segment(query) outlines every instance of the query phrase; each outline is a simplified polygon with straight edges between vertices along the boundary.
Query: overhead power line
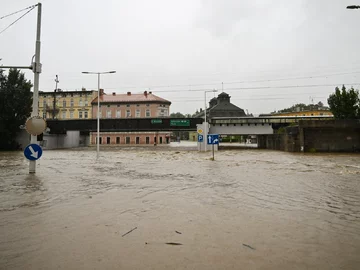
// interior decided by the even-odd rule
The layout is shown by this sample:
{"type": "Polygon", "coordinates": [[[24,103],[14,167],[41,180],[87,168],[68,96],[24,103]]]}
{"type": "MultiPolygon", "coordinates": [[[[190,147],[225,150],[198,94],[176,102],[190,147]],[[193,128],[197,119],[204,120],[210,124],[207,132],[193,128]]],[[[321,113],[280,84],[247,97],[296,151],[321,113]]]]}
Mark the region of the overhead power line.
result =
{"type": "MultiPolygon", "coordinates": [[[[138,88],[151,89],[153,89],[149,91],[162,91],[160,90],[154,90],[154,88],[160,88],[181,87],[189,87],[188,91],[189,90],[191,90],[191,87],[208,86],[212,86],[217,85],[220,87],[223,83],[224,85],[237,84],[255,83],[266,82],[273,82],[282,81],[293,80],[308,79],[321,78],[335,76],[347,75],[354,74],[360,74],[360,71],[356,71],[354,72],[350,72],[336,73],[320,75],[310,76],[297,77],[293,77],[274,79],[251,80],[247,81],[237,81],[225,82],[227,81],[210,83],[192,84],[186,84],[170,85],[144,86],[143,87],[137,86],[124,86],[116,88],[115,87],[107,88],[108,89],[134,89],[138,88]]],[[[206,89],[204,90],[208,90],[210,89],[206,89]]],[[[192,90],[193,91],[197,89],[192,90]]],[[[201,88],[200,91],[202,90],[201,88]]],[[[163,90],[166,91],[168,90],[163,90]]]]}
{"type": "MultiPolygon", "coordinates": [[[[224,92],[226,89],[227,91],[232,90],[251,90],[272,89],[284,89],[299,88],[320,87],[334,87],[344,85],[359,85],[360,83],[356,82],[357,83],[349,83],[329,84],[323,84],[303,85],[298,85],[278,86],[271,86],[251,87],[242,87],[228,88],[224,88],[224,92]]],[[[152,90],[152,92],[159,92],[163,93],[168,92],[168,93],[175,92],[201,92],[209,90],[213,90],[208,88],[209,89],[197,89],[191,90],[187,89],[177,90],[152,90]]]]}
{"type": "MultiPolygon", "coordinates": [[[[231,99],[236,101],[249,100],[263,101],[274,100],[293,100],[293,98],[289,97],[282,97],[284,98],[278,97],[280,98],[240,98],[231,99]]],[[[198,99],[180,100],[173,100],[172,98],[171,102],[174,103],[191,102],[204,102],[204,100],[202,99],[198,99]]],[[[327,97],[325,97],[313,97],[317,99],[323,99],[327,97]]]]}
{"type": "Polygon", "coordinates": [[[9,14],[4,16],[0,17],[0,20],[13,15],[21,12],[31,8],[33,8],[37,5],[33,5],[31,6],[30,6],[26,8],[20,10],[9,14]]]}
{"type": "MultiPolygon", "coordinates": [[[[30,8],[32,9],[30,9],[25,13],[17,19],[14,21],[4,29],[1,31],[0,30],[0,34],[1,34],[13,25],[18,21],[21,19],[30,12],[37,6],[35,5],[30,8]]],[[[27,7],[25,10],[28,9],[27,7]]]]}
{"type": "MultiPolygon", "coordinates": [[[[303,88],[324,87],[336,87],[344,85],[360,85],[360,82],[356,82],[352,83],[348,83],[328,84],[322,84],[298,85],[276,86],[272,86],[250,87],[243,87],[225,88],[222,90],[227,91],[248,90],[253,90],[274,89],[290,89],[303,88]]],[[[201,92],[211,90],[213,90],[213,88],[204,88],[202,89],[192,89],[194,90],[186,89],[164,90],[150,90],[151,92],[156,93],[167,93],[186,92],[190,93],[201,92]]],[[[117,89],[115,88],[105,88],[105,90],[108,89],[117,89]]],[[[43,89],[43,91],[50,90],[48,89],[43,89]]],[[[65,88],[64,91],[66,91],[65,88]]],[[[51,91],[53,90],[52,88],[51,91]]]]}

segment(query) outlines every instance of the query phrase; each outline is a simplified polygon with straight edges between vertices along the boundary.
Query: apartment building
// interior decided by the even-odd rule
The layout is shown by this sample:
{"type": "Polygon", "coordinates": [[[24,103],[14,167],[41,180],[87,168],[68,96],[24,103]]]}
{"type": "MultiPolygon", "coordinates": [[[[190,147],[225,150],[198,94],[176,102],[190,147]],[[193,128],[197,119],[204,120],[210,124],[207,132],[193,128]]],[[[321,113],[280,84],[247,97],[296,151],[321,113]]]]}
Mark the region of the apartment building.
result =
{"type": "MultiPolygon", "coordinates": [[[[146,91],[141,94],[132,94],[131,92],[127,92],[127,94],[119,94],[113,93],[110,95],[104,94],[101,90],[100,95],[100,118],[136,118],[159,117],[169,117],[169,109],[171,102],[146,91]]],[[[92,116],[93,114],[95,119],[97,116],[97,96],[92,102],[92,116]]]]}
{"type": "Polygon", "coordinates": [[[52,92],[47,92],[39,91],[39,115],[45,119],[58,119],[62,120],[75,119],[89,119],[93,118],[92,113],[92,105],[91,103],[97,95],[97,91],[91,90],[87,90],[84,88],[80,91],[62,91],[60,88],[52,92]]]}
{"type": "MultiPolygon", "coordinates": [[[[119,94],[113,93],[108,95],[101,91],[100,92],[100,108],[99,115],[100,119],[111,118],[156,118],[169,117],[171,102],[155,95],[151,92],[144,91],[142,94],[135,94],[128,92],[125,94],[119,94]]],[[[101,132],[99,143],[102,144],[164,144],[170,142],[170,132],[101,132]]],[[[93,118],[97,118],[98,109],[98,100],[97,97],[92,101],[92,112],[93,118]]],[[[96,144],[96,132],[90,133],[90,140],[92,144],[96,144]]]]}

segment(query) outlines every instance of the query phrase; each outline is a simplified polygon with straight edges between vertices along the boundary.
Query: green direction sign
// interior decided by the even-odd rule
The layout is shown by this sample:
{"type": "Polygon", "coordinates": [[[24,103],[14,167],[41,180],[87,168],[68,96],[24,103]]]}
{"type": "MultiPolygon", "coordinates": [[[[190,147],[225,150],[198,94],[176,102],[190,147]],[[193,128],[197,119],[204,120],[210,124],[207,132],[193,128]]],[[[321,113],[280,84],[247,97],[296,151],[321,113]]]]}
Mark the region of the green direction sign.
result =
{"type": "Polygon", "coordinates": [[[162,119],[151,119],[151,124],[162,124],[162,119]]]}
{"type": "Polygon", "coordinates": [[[177,126],[186,127],[190,126],[190,120],[181,120],[171,119],[170,122],[170,126],[177,126]]]}

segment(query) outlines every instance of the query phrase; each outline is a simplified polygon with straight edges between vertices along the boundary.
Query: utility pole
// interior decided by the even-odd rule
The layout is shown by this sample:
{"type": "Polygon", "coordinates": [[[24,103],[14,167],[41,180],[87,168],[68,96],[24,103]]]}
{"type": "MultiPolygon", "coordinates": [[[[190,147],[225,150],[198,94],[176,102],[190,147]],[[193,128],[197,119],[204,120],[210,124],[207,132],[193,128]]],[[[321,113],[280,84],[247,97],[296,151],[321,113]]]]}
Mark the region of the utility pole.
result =
{"type": "Polygon", "coordinates": [[[204,91],[204,140],[205,148],[204,150],[206,153],[207,149],[207,138],[208,132],[207,115],[207,111],[206,107],[207,107],[206,97],[206,93],[210,92],[214,92],[214,93],[218,91],[215,89],[211,90],[208,90],[204,91]]]}
{"type": "MultiPolygon", "coordinates": [[[[38,2],[37,7],[38,7],[37,20],[36,40],[35,49],[35,61],[33,65],[34,79],[34,86],[33,99],[32,110],[31,117],[38,116],[38,101],[39,83],[39,79],[41,71],[40,54],[41,43],[40,39],[41,33],[41,20],[42,4],[38,2]]],[[[34,160],[30,160],[29,165],[29,173],[35,173],[36,171],[36,161],[34,160]]],[[[31,135],[31,143],[33,144],[37,144],[37,136],[31,135]]]]}
{"type": "Polygon", "coordinates": [[[58,75],[56,75],[55,82],[56,83],[54,92],[53,105],[53,115],[52,115],[53,117],[51,118],[55,119],[56,113],[56,98],[57,88],[58,90],[57,86],[59,82],[58,77],[58,75]]]}
{"type": "MultiPolygon", "coordinates": [[[[33,100],[31,117],[38,117],[38,103],[39,97],[38,99],[39,85],[39,79],[41,71],[40,55],[41,41],[40,43],[41,29],[41,21],[42,5],[43,4],[39,3],[36,5],[38,9],[37,18],[36,40],[35,49],[35,56],[34,54],[35,61],[29,66],[6,66],[2,65],[1,68],[5,68],[28,69],[32,70],[34,73],[34,81],[33,100]]],[[[29,173],[36,173],[36,160],[29,160],[29,173]]],[[[37,144],[37,135],[31,135],[31,144],[37,144]]],[[[39,128],[36,126],[36,134],[39,128]]],[[[32,149],[31,147],[32,151],[35,151],[32,149]]]]}

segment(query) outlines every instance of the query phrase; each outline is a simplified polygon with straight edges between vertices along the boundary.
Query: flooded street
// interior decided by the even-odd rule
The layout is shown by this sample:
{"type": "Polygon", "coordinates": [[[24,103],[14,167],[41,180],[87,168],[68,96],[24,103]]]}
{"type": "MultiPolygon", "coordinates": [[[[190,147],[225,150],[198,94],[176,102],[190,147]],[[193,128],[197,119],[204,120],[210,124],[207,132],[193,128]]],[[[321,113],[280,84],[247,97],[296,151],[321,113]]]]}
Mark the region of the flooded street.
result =
{"type": "Polygon", "coordinates": [[[162,146],[157,147],[103,148],[98,162],[94,149],[45,151],[37,167],[36,175],[28,175],[28,162],[21,152],[0,153],[0,269],[226,269],[360,269],[360,155],[318,154],[294,154],[274,151],[250,150],[230,150],[215,152],[215,161],[210,161],[211,153],[200,153],[180,144],[176,147],[162,146]]]}

